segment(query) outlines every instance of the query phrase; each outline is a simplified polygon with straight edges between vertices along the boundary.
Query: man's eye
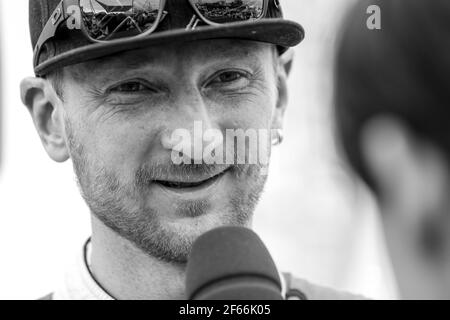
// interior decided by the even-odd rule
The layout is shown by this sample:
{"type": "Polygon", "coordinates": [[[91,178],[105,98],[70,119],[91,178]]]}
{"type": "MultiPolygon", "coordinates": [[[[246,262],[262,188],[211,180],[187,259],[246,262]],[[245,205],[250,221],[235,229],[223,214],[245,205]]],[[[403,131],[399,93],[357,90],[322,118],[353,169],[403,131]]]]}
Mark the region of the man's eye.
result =
{"type": "Polygon", "coordinates": [[[141,82],[135,81],[131,81],[133,82],[129,82],[123,83],[114,87],[110,89],[111,92],[128,93],[142,92],[145,91],[151,91],[151,89],[147,86],[141,82]]]}
{"type": "Polygon", "coordinates": [[[245,87],[247,84],[248,86],[249,78],[245,73],[236,71],[227,71],[219,74],[215,76],[214,77],[208,84],[209,85],[216,86],[225,86],[228,88],[240,88],[245,87]]]}
{"type": "Polygon", "coordinates": [[[220,80],[220,82],[231,82],[236,81],[242,78],[243,76],[243,75],[237,72],[224,72],[218,76],[218,80],[220,80]]]}

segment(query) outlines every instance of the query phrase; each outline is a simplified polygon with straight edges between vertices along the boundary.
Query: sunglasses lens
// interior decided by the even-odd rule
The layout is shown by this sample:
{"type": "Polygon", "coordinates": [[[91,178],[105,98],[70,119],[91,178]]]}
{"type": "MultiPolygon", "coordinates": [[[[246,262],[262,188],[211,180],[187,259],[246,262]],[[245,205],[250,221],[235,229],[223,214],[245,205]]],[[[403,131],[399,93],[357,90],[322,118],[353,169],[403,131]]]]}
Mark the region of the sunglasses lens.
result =
{"type": "Polygon", "coordinates": [[[111,40],[126,37],[136,36],[150,30],[157,22],[158,15],[161,9],[161,0],[80,0],[80,6],[84,25],[90,37],[96,40],[111,40]]]}
{"type": "Polygon", "coordinates": [[[192,3],[203,17],[212,22],[217,23],[224,23],[255,20],[262,17],[264,9],[264,0],[191,0],[192,3]]]}

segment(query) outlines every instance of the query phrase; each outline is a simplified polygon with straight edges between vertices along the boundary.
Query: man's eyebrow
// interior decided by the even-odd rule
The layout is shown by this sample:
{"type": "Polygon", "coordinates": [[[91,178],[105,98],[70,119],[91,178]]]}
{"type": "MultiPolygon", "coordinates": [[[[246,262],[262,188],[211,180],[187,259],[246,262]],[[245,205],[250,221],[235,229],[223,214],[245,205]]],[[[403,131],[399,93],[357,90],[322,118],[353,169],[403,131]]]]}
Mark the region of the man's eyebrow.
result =
{"type": "Polygon", "coordinates": [[[70,66],[70,75],[77,83],[84,83],[88,75],[94,79],[98,85],[109,82],[117,78],[118,75],[135,70],[139,70],[156,63],[154,58],[144,54],[140,55],[118,54],[116,55],[90,61],[77,66],[70,66]]]}
{"type": "Polygon", "coordinates": [[[71,77],[78,82],[85,82],[86,76],[88,75],[92,76],[99,75],[104,79],[114,79],[116,75],[131,70],[136,70],[155,63],[155,59],[148,55],[131,55],[126,53],[118,54],[113,56],[105,57],[93,60],[77,65],[66,67],[70,72],[71,77]]]}

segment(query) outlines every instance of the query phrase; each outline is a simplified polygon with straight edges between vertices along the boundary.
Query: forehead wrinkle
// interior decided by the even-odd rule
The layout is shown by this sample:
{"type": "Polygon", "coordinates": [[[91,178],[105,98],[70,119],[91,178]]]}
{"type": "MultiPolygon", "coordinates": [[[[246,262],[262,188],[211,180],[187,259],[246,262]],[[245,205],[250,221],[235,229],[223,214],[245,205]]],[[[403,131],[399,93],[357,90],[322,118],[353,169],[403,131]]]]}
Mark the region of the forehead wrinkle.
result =
{"type": "Polygon", "coordinates": [[[180,63],[187,60],[191,61],[199,60],[204,62],[208,61],[242,58],[247,58],[256,59],[264,48],[268,47],[271,45],[253,41],[230,39],[221,39],[217,40],[199,40],[192,42],[185,43],[176,50],[177,60],[180,63]]]}
{"type": "Polygon", "coordinates": [[[139,50],[120,53],[115,55],[100,59],[94,63],[94,67],[101,68],[113,69],[119,71],[119,72],[131,69],[138,69],[151,64],[155,64],[156,58],[152,54],[152,50],[146,50],[143,49],[139,50]]]}
{"type": "Polygon", "coordinates": [[[151,54],[148,50],[135,51],[125,52],[89,61],[73,66],[67,67],[70,71],[71,76],[78,82],[84,82],[87,76],[100,78],[106,82],[118,78],[114,75],[121,74],[134,70],[140,70],[153,65],[159,65],[160,61],[157,64],[155,56],[151,54]]]}
{"type": "Polygon", "coordinates": [[[181,70],[184,66],[200,60],[203,64],[208,61],[213,62],[217,60],[224,61],[240,58],[255,62],[261,59],[261,53],[265,48],[269,48],[271,45],[253,41],[230,39],[220,39],[218,40],[200,40],[147,48],[124,52],[82,63],[81,64],[69,67],[73,78],[79,82],[84,82],[87,76],[100,78],[102,82],[106,82],[116,79],[118,74],[123,74],[137,70],[144,70],[148,68],[166,65],[176,70],[181,70]]]}

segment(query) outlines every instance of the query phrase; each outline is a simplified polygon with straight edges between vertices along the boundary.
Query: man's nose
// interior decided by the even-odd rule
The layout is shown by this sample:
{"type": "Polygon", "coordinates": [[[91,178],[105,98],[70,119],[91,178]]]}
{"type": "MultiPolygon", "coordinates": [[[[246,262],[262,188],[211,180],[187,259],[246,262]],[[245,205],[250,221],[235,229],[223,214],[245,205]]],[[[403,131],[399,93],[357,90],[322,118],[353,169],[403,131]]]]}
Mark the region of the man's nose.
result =
{"type": "Polygon", "coordinates": [[[187,150],[191,151],[187,156],[193,160],[202,160],[204,149],[208,143],[204,143],[204,135],[208,130],[215,129],[220,129],[216,122],[212,117],[209,109],[200,93],[193,89],[178,97],[172,113],[171,119],[165,129],[161,139],[162,146],[167,150],[181,152],[187,150]]]}

